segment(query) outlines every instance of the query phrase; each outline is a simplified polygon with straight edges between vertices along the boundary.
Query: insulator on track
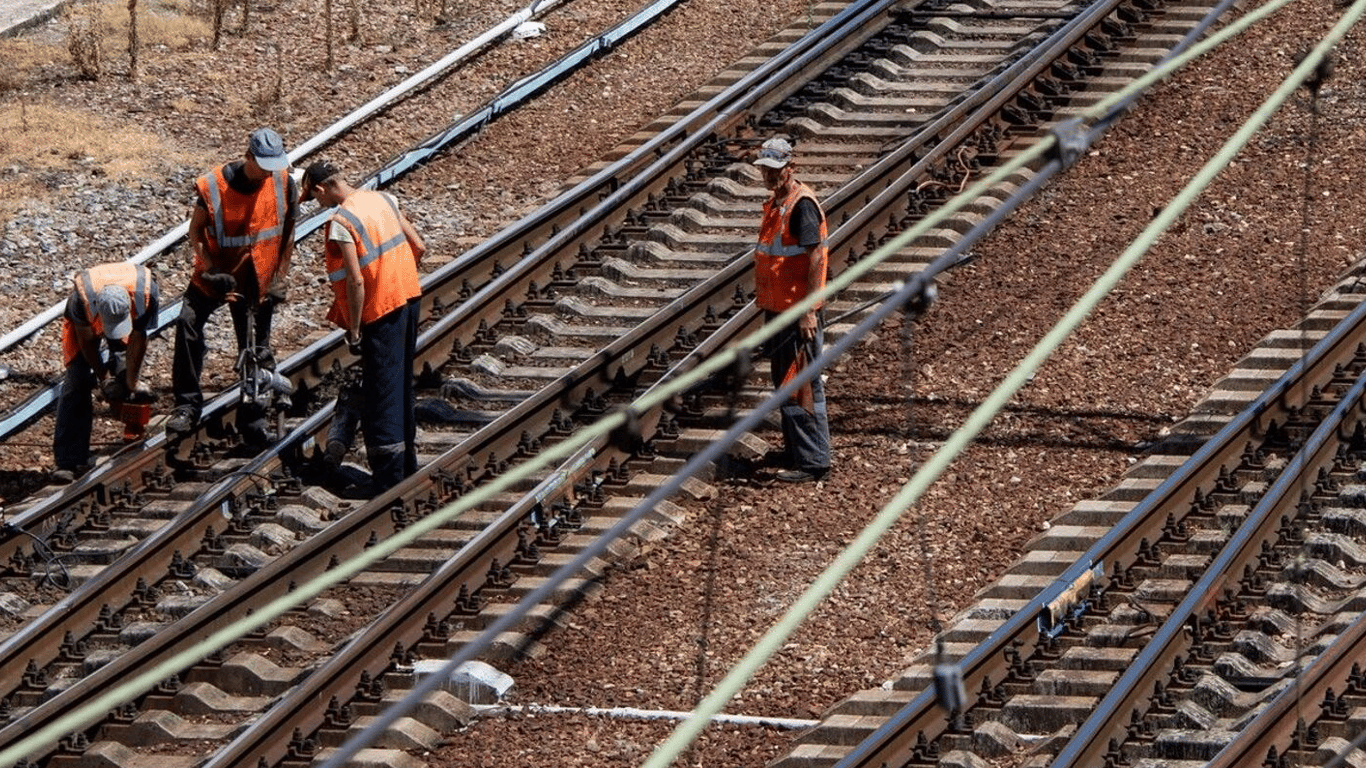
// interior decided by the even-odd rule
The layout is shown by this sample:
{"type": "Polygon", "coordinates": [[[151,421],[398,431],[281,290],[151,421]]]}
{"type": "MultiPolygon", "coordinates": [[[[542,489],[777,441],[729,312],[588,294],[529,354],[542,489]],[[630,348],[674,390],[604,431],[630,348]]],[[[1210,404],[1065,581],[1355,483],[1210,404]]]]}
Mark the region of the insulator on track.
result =
{"type": "Polygon", "coordinates": [[[945,655],[944,642],[940,638],[936,653],[936,662],[933,669],[933,675],[936,700],[940,707],[949,712],[962,712],[966,709],[967,698],[964,685],[961,665],[948,662],[945,655]]]}
{"type": "Polygon", "coordinates": [[[639,414],[634,408],[627,407],[622,409],[623,419],[622,423],[613,428],[610,435],[611,443],[618,449],[629,454],[635,453],[644,440],[643,429],[639,414]]]}

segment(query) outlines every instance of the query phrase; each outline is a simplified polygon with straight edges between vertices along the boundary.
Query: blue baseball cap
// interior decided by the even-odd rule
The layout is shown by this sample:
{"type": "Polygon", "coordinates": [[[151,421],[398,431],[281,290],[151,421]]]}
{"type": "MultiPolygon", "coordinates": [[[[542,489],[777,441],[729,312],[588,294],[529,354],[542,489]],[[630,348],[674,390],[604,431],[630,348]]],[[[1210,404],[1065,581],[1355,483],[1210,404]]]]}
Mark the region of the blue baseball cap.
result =
{"type": "Polygon", "coordinates": [[[272,129],[263,127],[256,130],[251,134],[249,143],[248,152],[262,169],[273,172],[287,169],[290,165],[290,161],[285,150],[283,141],[279,134],[272,129]]]}

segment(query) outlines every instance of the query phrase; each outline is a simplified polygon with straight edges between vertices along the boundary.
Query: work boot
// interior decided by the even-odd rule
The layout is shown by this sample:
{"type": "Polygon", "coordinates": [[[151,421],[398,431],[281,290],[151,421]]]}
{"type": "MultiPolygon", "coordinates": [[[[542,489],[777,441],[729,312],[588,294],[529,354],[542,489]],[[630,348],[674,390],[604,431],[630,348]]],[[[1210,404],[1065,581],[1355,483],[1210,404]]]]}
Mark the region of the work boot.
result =
{"type": "Polygon", "coordinates": [[[341,464],[348,451],[348,446],[342,442],[337,440],[329,440],[326,445],[324,457],[324,464],[330,470],[336,470],[341,464]]]}
{"type": "Polygon", "coordinates": [[[241,429],[241,435],[244,443],[254,448],[265,448],[278,440],[278,436],[269,428],[265,419],[258,419],[245,424],[241,429]]]}
{"type": "Polygon", "coordinates": [[[829,472],[829,468],[808,470],[804,469],[792,469],[780,471],[776,475],[776,479],[789,483],[802,483],[815,482],[823,480],[829,472]]]}
{"type": "Polygon", "coordinates": [[[72,483],[75,478],[75,471],[70,468],[58,468],[51,473],[49,479],[52,484],[57,485],[64,485],[72,483]]]}
{"type": "Polygon", "coordinates": [[[166,432],[182,436],[187,435],[193,432],[197,425],[198,415],[192,407],[186,406],[180,406],[175,409],[166,423],[166,432]]]}

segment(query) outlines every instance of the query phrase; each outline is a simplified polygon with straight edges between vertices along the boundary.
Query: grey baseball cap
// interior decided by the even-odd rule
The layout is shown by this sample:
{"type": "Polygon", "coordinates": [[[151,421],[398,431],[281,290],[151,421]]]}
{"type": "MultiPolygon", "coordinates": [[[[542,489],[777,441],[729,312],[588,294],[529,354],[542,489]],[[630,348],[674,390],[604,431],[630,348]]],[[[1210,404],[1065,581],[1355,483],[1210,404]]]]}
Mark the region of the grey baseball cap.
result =
{"type": "Polygon", "coordinates": [[[111,285],[103,288],[95,294],[91,302],[92,309],[101,320],[105,337],[109,339],[122,339],[130,335],[132,330],[131,303],[127,290],[116,285],[111,285]]]}
{"type": "Polygon", "coordinates": [[[262,169],[273,172],[287,169],[291,165],[284,147],[283,140],[277,132],[269,128],[262,127],[252,132],[250,138],[248,152],[262,169]]]}

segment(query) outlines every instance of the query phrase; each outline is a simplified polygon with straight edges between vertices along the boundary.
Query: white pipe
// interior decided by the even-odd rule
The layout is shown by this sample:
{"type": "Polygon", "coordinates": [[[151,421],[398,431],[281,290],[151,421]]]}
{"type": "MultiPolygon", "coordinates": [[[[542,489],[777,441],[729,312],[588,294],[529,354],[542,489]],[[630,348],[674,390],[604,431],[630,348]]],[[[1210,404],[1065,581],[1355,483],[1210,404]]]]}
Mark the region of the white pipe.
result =
{"type": "MultiPolygon", "coordinates": [[[[347,115],[296,147],[289,155],[292,162],[300,160],[366,118],[455,65],[465,60],[495,40],[510,34],[519,24],[543,14],[566,0],[537,0],[459,48],[347,115]]],[[[66,298],[31,318],[18,328],[0,336],[0,353],[6,352],[34,335],[59,317],[64,310],[66,298]]],[[[178,244],[188,234],[188,220],[166,233],[127,261],[139,265],[178,244]]]]}
{"type": "MultiPolygon", "coordinates": [[[[687,711],[649,710],[625,707],[606,708],[590,707],[571,707],[533,704],[521,705],[473,705],[479,717],[503,716],[514,714],[582,714],[592,716],[603,716],[618,719],[647,720],[666,720],[681,721],[691,717],[692,713],[687,711]]],[[[713,723],[760,726],[794,730],[816,726],[821,721],[813,720],[718,714],[711,717],[713,723]]]]}

